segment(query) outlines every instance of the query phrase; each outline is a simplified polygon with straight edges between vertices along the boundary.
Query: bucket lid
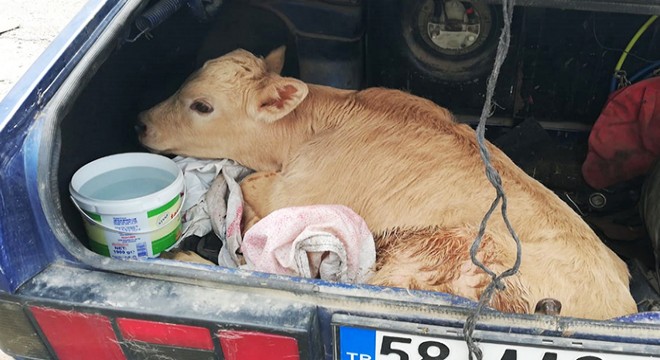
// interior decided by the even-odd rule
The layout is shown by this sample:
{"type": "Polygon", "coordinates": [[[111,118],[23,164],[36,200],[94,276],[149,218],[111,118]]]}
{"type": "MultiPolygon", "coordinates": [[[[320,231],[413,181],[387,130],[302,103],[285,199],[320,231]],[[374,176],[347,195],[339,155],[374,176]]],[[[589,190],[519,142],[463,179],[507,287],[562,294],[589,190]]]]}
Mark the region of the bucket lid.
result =
{"type": "Polygon", "coordinates": [[[84,210],[99,214],[114,215],[138,213],[151,210],[165,204],[184,191],[184,181],[183,174],[175,162],[164,156],[156,154],[135,152],[111,155],[97,159],[81,167],[72,177],[69,188],[73,200],[84,210]],[[131,167],[145,167],[156,168],[166,171],[174,176],[174,180],[167,186],[153,193],[134,198],[122,200],[110,200],[96,199],[85,195],[80,192],[81,187],[93,178],[110,171],[131,167]]]}

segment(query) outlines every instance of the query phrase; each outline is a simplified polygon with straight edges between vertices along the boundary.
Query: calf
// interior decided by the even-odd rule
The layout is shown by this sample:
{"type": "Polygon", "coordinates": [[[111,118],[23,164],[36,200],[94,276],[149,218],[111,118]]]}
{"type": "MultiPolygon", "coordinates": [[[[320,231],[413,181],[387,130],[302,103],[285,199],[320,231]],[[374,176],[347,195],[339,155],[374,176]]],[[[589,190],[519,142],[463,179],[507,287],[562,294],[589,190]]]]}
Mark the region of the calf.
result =
{"type": "MultiPolygon", "coordinates": [[[[380,88],[352,91],[308,84],[296,79],[280,76],[285,49],[279,48],[263,59],[241,49],[207,62],[173,96],[141,115],[141,142],[152,151],[204,158],[229,158],[258,171],[241,183],[245,198],[244,231],[260,218],[280,208],[316,204],[343,204],[353,209],[364,218],[375,235],[378,257],[372,284],[441,291],[478,299],[490,279],[470,259],[469,248],[476,235],[476,229],[496,194],[486,179],[474,132],[469,126],[456,123],[449,111],[427,100],[399,91],[380,88]]],[[[522,261],[519,274],[507,279],[506,288],[495,296],[492,305],[502,311],[533,313],[538,302],[547,298],[557,299],[563,306],[562,315],[599,319],[609,318],[635,312],[635,303],[629,291],[629,274],[626,266],[565,203],[519,168],[500,150],[488,144],[494,166],[500,172],[509,201],[509,217],[522,242],[522,261]]],[[[488,231],[477,257],[493,270],[500,272],[514,264],[515,245],[497,211],[488,224],[488,231]]]]}

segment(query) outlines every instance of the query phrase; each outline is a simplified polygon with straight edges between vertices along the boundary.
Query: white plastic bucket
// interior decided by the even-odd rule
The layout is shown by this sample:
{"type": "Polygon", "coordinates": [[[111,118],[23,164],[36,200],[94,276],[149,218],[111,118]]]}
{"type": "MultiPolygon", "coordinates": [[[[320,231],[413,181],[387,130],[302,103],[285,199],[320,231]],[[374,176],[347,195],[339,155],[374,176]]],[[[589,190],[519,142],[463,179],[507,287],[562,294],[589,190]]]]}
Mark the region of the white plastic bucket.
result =
{"type": "Polygon", "coordinates": [[[180,212],[184,199],[184,181],[182,172],[172,160],[164,156],[147,153],[124,153],[100,158],[80,168],[74,175],[70,183],[71,198],[85,220],[85,228],[90,240],[90,248],[97,253],[119,259],[140,259],[157,257],[161,252],[167,250],[175,244],[181,233],[181,216],[180,212]]]}

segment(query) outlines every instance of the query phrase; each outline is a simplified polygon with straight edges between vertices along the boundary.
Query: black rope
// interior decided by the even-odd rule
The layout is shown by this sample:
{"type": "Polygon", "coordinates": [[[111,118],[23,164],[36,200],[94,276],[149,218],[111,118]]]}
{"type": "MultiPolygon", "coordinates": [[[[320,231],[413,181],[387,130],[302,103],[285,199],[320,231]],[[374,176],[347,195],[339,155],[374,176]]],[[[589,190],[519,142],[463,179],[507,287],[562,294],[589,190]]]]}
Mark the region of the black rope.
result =
{"type": "Polygon", "coordinates": [[[474,341],[473,336],[477,320],[484,307],[489,304],[495,291],[504,289],[503,279],[516,274],[519,270],[521,259],[521,243],[507,216],[507,198],[503,189],[501,177],[492,164],[485,141],[485,127],[487,118],[492,115],[493,97],[495,88],[501,67],[506,57],[510,42],[512,17],[513,17],[514,0],[502,0],[504,26],[499,41],[493,69],[487,83],[487,88],[485,100],[476,133],[480,154],[485,166],[486,177],[496,190],[496,197],[481,222],[478,234],[470,249],[470,255],[473,263],[484,271],[491,277],[491,281],[484,290],[475,309],[467,318],[464,327],[464,338],[467,344],[470,360],[476,359],[481,360],[483,356],[482,351],[474,341]],[[500,202],[501,200],[501,214],[509,232],[515,241],[516,245],[516,260],[513,267],[498,275],[488,268],[477,259],[477,253],[482,241],[488,221],[500,202]]]}

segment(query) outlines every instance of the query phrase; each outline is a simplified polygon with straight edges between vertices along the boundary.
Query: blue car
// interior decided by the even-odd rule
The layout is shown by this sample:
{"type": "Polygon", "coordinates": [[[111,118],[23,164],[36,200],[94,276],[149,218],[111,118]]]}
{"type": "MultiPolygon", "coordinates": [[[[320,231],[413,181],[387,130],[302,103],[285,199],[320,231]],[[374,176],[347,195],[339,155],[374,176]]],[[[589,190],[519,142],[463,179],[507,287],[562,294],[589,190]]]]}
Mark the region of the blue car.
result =
{"type": "MultiPolygon", "coordinates": [[[[565,200],[628,265],[632,275],[631,290],[640,312],[620,318],[599,321],[542,314],[509,314],[486,308],[475,318],[477,302],[450,294],[334,282],[177,261],[169,259],[121,260],[93,252],[83,218],[70,197],[70,181],[78,169],[96,159],[117,153],[144,152],[134,128],[139,113],[167,98],[207,60],[241,47],[263,56],[282,44],[288,47],[283,73],[308,82],[349,89],[377,86],[401,89],[431,100],[452,110],[460,121],[476,125],[486,96],[486,86],[506,18],[498,0],[110,0],[89,1],[0,103],[0,350],[18,359],[147,359],[302,360],[467,359],[469,352],[466,337],[473,339],[487,360],[595,360],[660,359],[660,293],[655,255],[660,254],[660,212],[638,204],[660,203],[652,184],[660,181],[659,171],[598,190],[585,183],[579,170],[586,153],[589,133],[612,92],[652,76],[659,67],[660,0],[517,0],[510,29],[511,42],[493,98],[495,105],[486,136],[510,156],[514,162],[565,200]],[[476,320],[473,331],[465,327],[467,319],[476,320]]],[[[608,296],[585,293],[585,297],[608,296]]]]}

